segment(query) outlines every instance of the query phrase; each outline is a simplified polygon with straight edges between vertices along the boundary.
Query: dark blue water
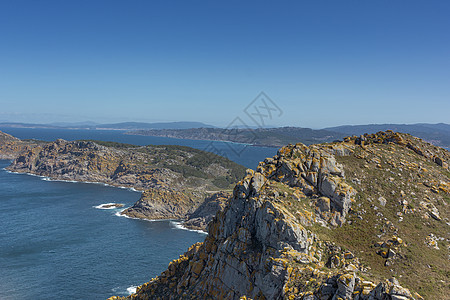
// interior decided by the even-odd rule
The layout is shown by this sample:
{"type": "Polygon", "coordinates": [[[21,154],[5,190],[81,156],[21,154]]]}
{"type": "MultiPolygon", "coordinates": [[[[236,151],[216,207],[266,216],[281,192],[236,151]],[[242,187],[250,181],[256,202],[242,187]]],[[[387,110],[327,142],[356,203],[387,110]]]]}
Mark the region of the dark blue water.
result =
{"type": "Polygon", "coordinates": [[[79,130],[57,129],[42,129],[14,128],[0,127],[0,131],[5,132],[21,139],[37,139],[47,141],[53,141],[58,138],[61,138],[70,141],[81,139],[91,139],[105,141],[110,141],[140,145],[180,145],[187,146],[215,153],[225,157],[249,168],[255,169],[259,162],[263,160],[267,157],[271,157],[275,155],[278,149],[271,147],[257,147],[234,143],[213,141],[189,140],[170,138],[145,136],[127,135],[123,131],[113,130],[79,130]]]}
{"type": "MultiPolygon", "coordinates": [[[[46,181],[38,177],[22,174],[12,174],[2,169],[9,165],[9,161],[0,159],[0,299],[104,299],[113,295],[128,295],[128,288],[139,285],[158,275],[167,268],[168,263],[186,251],[191,244],[204,240],[205,234],[179,229],[176,222],[168,221],[151,222],[124,218],[114,215],[121,209],[105,210],[94,208],[103,203],[123,203],[127,208],[140,198],[139,192],[93,184],[46,181]]],[[[24,129],[0,128],[3,131],[20,138],[32,138],[50,141],[60,137],[67,140],[92,139],[114,141],[140,145],[155,144],[177,144],[203,149],[208,146],[210,142],[139,136],[124,135],[119,131],[24,129]]],[[[215,142],[214,147],[226,152],[229,158],[249,167],[255,167],[260,160],[275,154],[276,149],[215,142]]]]}
{"type": "MultiPolygon", "coordinates": [[[[128,190],[92,184],[45,181],[38,177],[21,174],[11,174],[2,169],[0,175],[0,299],[104,299],[112,295],[128,295],[127,288],[141,284],[158,275],[165,269],[170,261],[187,250],[190,245],[204,239],[205,234],[178,229],[175,222],[167,221],[152,222],[125,218],[116,216],[117,209],[105,210],[93,208],[100,204],[110,202],[122,203],[129,206],[139,199],[140,194],[128,190]]],[[[0,160],[0,168],[6,167],[10,161],[0,160]]]]}

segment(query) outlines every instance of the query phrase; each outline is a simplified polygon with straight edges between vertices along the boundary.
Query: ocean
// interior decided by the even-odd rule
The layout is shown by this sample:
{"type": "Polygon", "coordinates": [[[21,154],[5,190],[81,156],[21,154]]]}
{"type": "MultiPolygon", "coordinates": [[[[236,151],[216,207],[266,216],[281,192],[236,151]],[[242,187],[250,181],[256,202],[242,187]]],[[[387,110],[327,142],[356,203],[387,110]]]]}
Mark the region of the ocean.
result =
{"type": "MultiPolygon", "coordinates": [[[[158,275],[167,268],[168,263],[186,251],[190,245],[204,240],[206,234],[182,229],[177,221],[148,221],[125,218],[116,214],[122,209],[100,209],[99,205],[107,203],[121,203],[128,207],[140,198],[139,192],[96,184],[51,181],[47,178],[11,173],[5,170],[10,161],[0,159],[0,299],[105,299],[113,295],[129,295],[135,287],[158,275]]],[[[0,130],[23,139],[32,138],[50,141],[60,137],[67,140],[88,139],[115,141],[140,145],[155,144],[176,144],[205,149],[211,142],[125,135],[117,131],[68,130],[8,128],[0,128],[0,130]]],[[[229,158],[248,167],[255,168],[259,161],[276,153],[277,149],[264,147],[249,147],[244,145],[215,142],[215,148],[228,153],[229,158]]]]}

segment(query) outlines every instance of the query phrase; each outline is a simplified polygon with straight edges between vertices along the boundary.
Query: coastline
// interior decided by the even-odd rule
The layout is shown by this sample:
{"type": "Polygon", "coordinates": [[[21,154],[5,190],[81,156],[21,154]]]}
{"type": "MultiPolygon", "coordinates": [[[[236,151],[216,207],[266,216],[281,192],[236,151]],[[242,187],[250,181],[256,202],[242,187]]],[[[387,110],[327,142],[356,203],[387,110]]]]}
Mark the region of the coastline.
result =
{"type": "Polygon", "coordinates": [[[193,138],[187,138],[168,136],[152,135],[138,134],[129,132],[125,132],[122,134],[126,135],[139,136],[148,136],[152,137],[169,138],[181,140],[191,140],[200,141],[219,142],[228,143],[246,146],[258,147],[279,148],[283,146],[283,145],[258,144],[254,144],[238,142],[227,140],[218,140],[220,139],[214,140],[209,139],[193,138]]]}
{"type": "Polygon", "coordinates": [[[66,179],[60,179],[56,177],[53,177],[35,174],[30,172],[26,172],[14,171],[8,169],[8,167],[6,167],[2,169],[9,173],[16,174],[20,174],[38,177],[43,179],[41,180],[45,181],[64,182],[73,183],[94,184],[100,185],[117,188],[123,189],[127,189],[134,192],[142,193],[143,191],[144,190],[139,190],[133,187],[122,186],[103,182],[93,181],[70,180],[66,179]]]}
{"type": "MultiPolygon", "coordinates": [[[[137,220],[141,220],[150,222],[165,221],[170,221],[173,226],[177,229],[195,232],[203,234],[208,234],[206,231],[198,229],[192,229],[187,227],[183,225],[183,220],[170,218],[166,219],[163,218],[159,219],[155,219],[141,218],[131,217],[121,213],[132,206],[107,209],[99,207],[105,204],[113,204],[111,203],[103,203],[92,207],[98,209],[107,210],[120,209],[120,211],[114,213],[115,216],[120,217],[137,220]]],[[[102,182],[83,181],[71,180],[57,179],[47,176],[40,175],[29,172],[21,172],[8,170],[6,166],[5,168],[1,168],[8,173],[12,174],[25,175],[37,177],[41,178],[41,180],[46,181],[74,183],[93,184],[122,189],[126,189],[130,191],[135,192],[142,194],[143,191],[138,190],[132,187],[130,187],[115,185],[102,182]]]]}
{"type": "MultiPolygon", "coordinates": [[[[21,172],[8,170],[6,166],[5,168],[1,168],[8,173],[13,174],[25,175],[37,177],[41,178],[41,180],[46,181],[62,182],[73,183],[94,184],[106,186],[115,188],[126,189],[130,191],[135,192],[142,193],[142,192],[132,187],[128,187],[109,184],[101,182],[79,181],[73,180],[69,180],[55,179],[47,176],[39,175],[29,172],[21,172]]],[[[191,229],[183,225],[183,221],[178,219],[155,219],[141,218],[131,217],[121,213],[132,206],[128,207],[120,207],[121,210],[113,214],[118,217],[122,217],[130,219],[147,221],[149,222],[168,221],[177,229],[195,232],[208,235],[209,234],[205,231],[197,229],[191,229]]],[[[106,203],[102,203],[102,204],[92,207],[97,209],[108,210],[118,209],[120,208],[113,208],[107,209],[99,207],[106,203]]]]}
{"type": "Polygon", "coordinates": [[[118,217],[123,217],[128,219],[141,220],[149,222],[153,222],[168,221],[172,224],[174,228],[181,230],[183,230],[195,232],[208,235],[208,232],[203,230],[197,229],[191,229],[183,225],[183,221],[178,219],[155,219],[141,218],[131,217],[121,213],[130,207],[126,207],[117,212],[113,214],[118,217]]]}

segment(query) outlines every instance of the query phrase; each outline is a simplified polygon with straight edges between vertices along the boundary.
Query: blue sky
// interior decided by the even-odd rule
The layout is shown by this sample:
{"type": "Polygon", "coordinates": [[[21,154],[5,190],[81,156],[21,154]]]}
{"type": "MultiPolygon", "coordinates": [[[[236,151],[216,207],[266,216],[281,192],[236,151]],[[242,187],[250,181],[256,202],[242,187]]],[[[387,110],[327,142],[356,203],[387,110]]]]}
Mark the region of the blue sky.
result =
{"type": "Polygon", "coordinates": [[[342,124],[450,122],[450,1],[226,1],[17,1],[0,1],[0,121],[56,122],[73,121],[117,122],[124,121],[197,121],[224,126],[239,116],[246,122],[243,110],[262,90],[283,110],[283,116],[271,119],[270,124],[318,128],[342,124]]]}

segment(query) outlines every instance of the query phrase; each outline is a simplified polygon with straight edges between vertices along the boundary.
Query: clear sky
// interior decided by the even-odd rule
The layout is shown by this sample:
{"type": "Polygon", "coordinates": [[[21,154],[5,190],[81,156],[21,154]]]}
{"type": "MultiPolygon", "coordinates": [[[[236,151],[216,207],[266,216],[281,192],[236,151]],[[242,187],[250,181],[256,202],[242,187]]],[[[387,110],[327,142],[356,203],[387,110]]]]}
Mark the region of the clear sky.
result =
{"type": "Polygon", "coordinates": [[[272,124],[319,128],[333,125],[379,123],[450,122],[450,1],[381,0],[377,1],[162,1],[126,0],[26,1],[0,1],[0,121],[40,122],[81,121],[111,122],[132,121],[198,121],[223,126],[242,114],[244,109],[262,90],[284,111],[282,116],[271,120],[272,124]]]}

